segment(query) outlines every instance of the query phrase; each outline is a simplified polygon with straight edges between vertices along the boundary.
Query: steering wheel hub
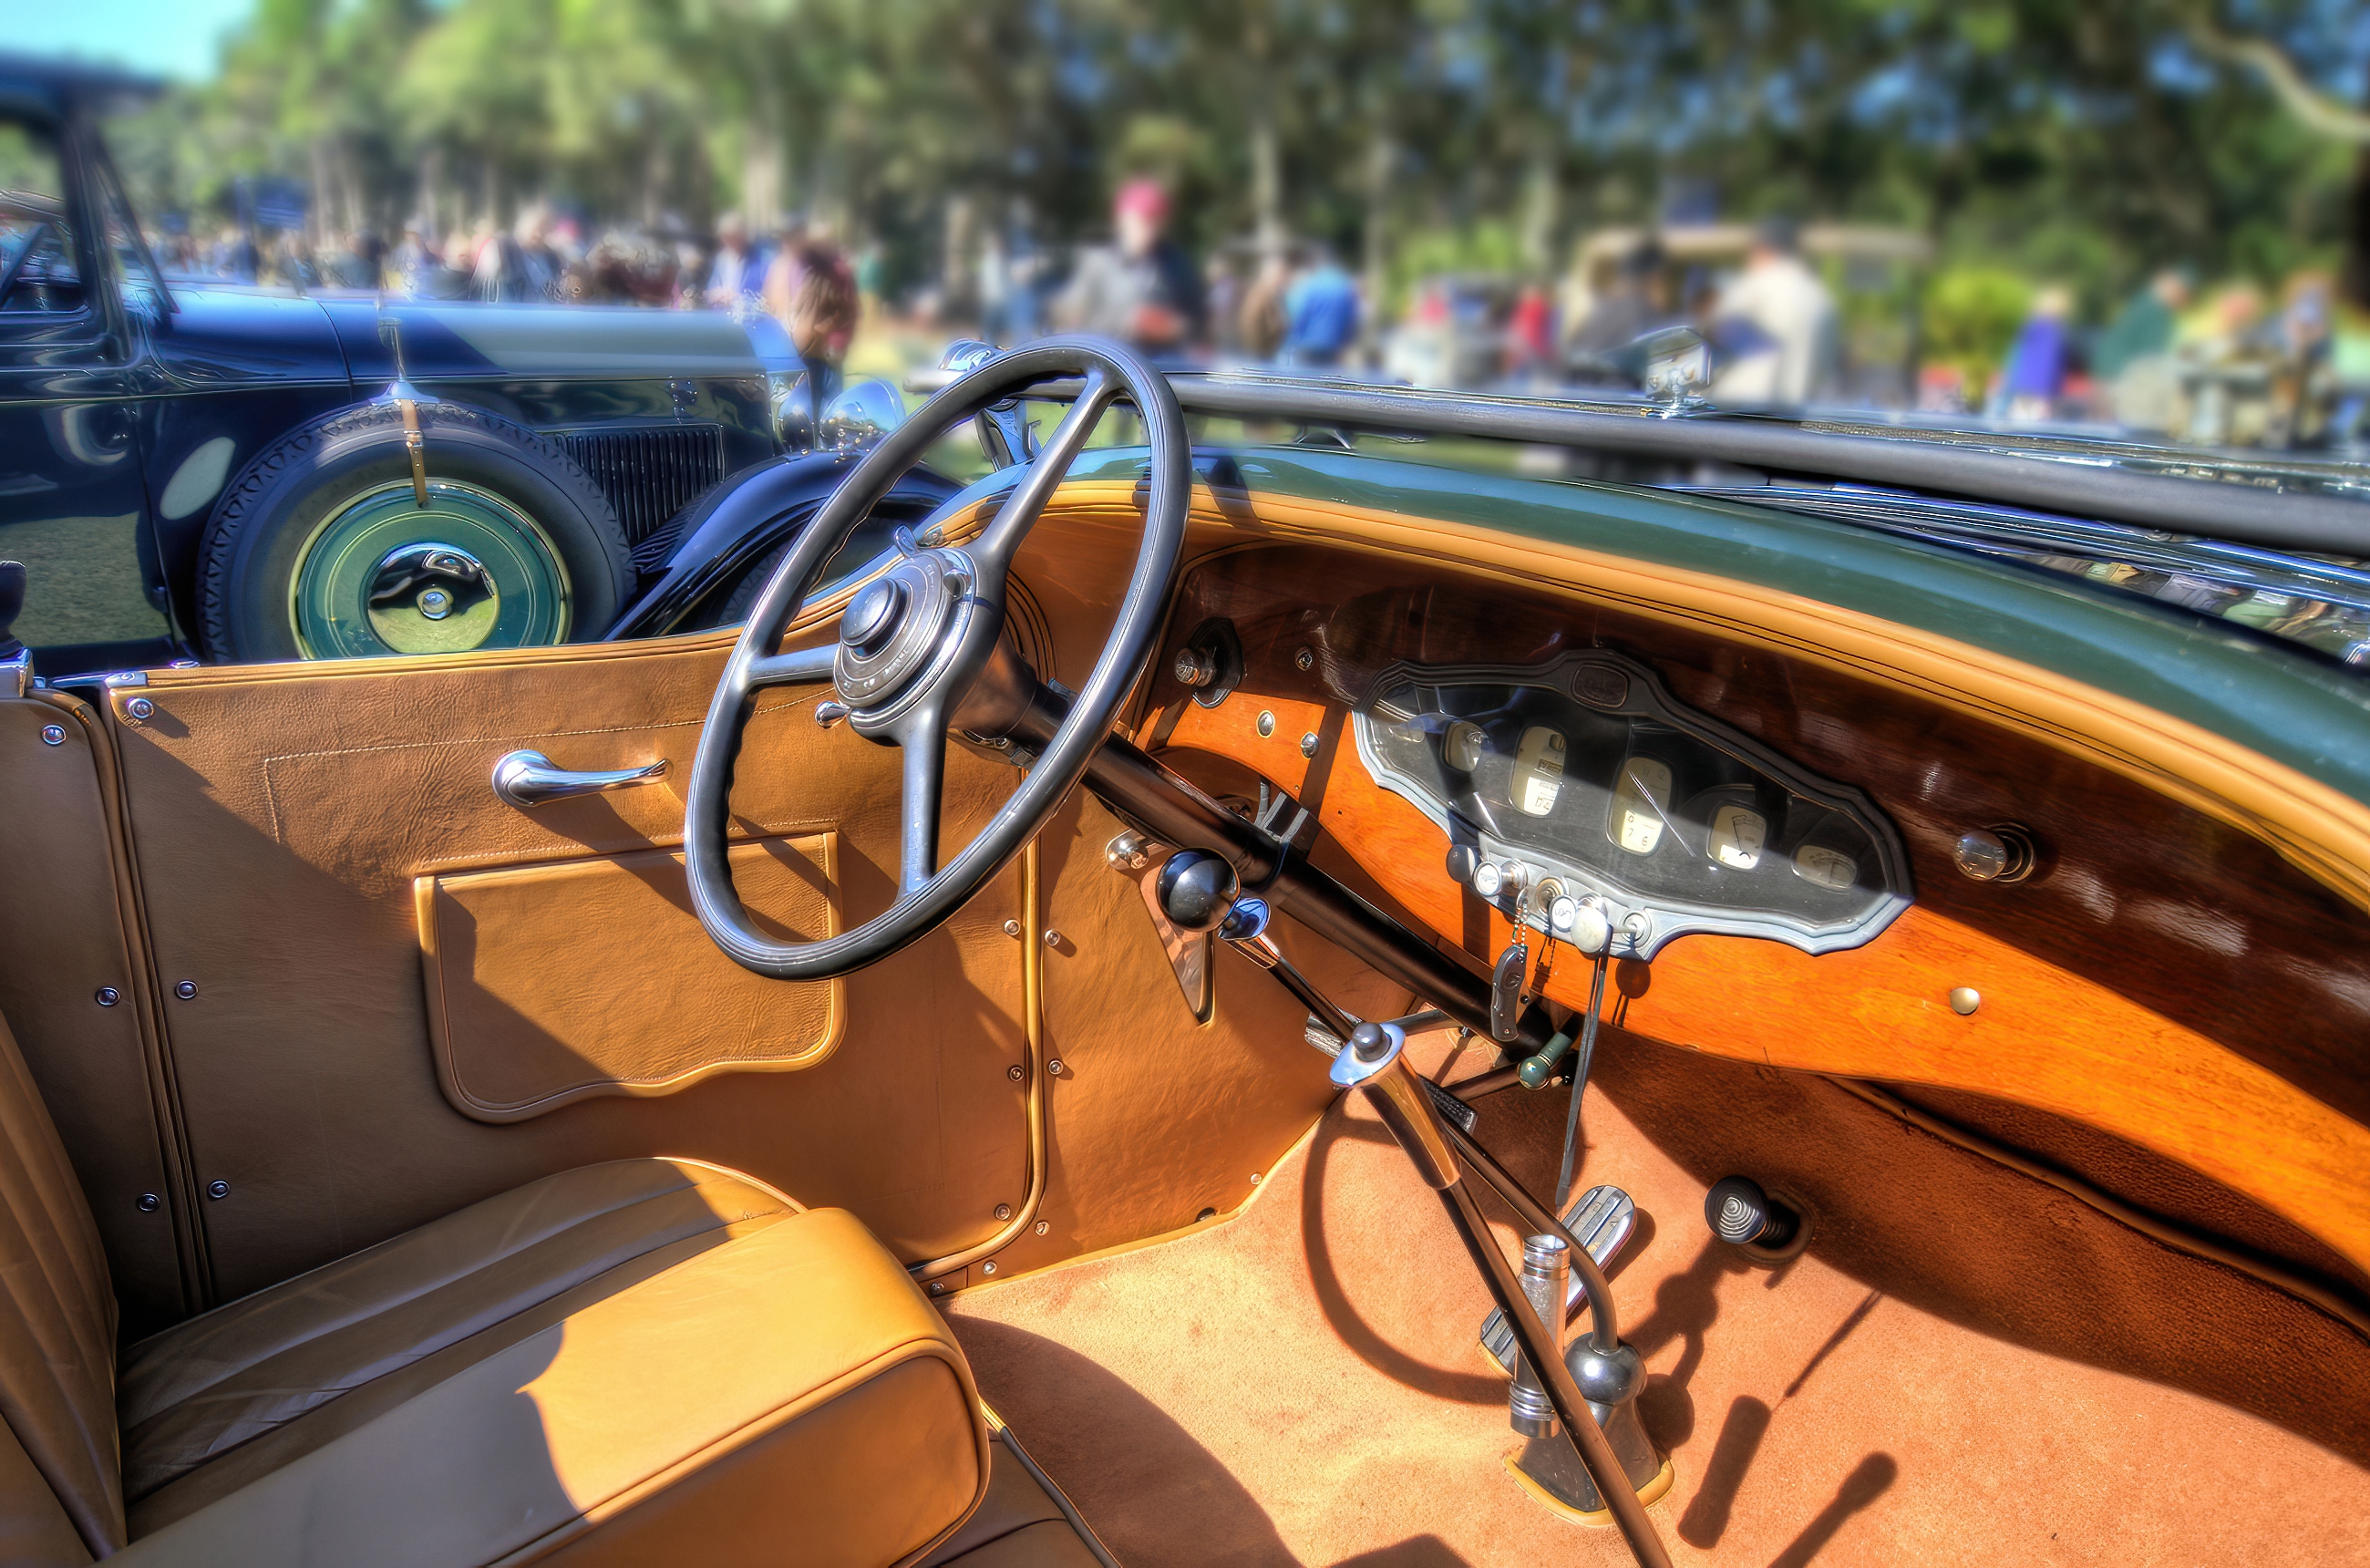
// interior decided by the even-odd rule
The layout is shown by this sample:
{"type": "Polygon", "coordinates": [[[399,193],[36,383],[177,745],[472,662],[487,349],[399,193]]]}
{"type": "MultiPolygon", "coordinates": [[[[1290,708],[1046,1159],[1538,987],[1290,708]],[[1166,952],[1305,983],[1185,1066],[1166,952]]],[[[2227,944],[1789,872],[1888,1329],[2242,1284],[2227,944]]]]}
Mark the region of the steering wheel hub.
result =
{"type": "Polygon", "coordinates": [[[926,674],[943,662],[939,655],[959,639],[969,609],[964,594],[969,581],[956,551],[929,550],[902,559],[887,574],[863,588],[843,615],[833,677],[842,699],[854,709],[878,711],[896,703],[926,674]]]}

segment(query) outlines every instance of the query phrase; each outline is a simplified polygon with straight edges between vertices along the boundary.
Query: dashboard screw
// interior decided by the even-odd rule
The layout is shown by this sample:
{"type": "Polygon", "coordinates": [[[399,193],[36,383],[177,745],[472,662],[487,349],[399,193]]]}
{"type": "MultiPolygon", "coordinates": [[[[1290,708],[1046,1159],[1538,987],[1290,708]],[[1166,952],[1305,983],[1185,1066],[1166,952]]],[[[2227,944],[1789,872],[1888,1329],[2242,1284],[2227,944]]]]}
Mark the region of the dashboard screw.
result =
{"type": "Polygon", "coordinates": [[[1044,940],[1047,947],[1058,950],[1062,946],[1063,940],[1061,934],[1058,930],[1048,928],[1044,934],[1044,940]]]}
{"type": "Polygon", "coordinates": [[[156,1212],[161,1207],[161,1197],[155,1193],[143,1193],[137,1200],[136,1205],[138,1211],[144,1214],[156,1212]]]}
{"type": "Polygon", "coordinates": [[[1306,732],[1301,738],[1299,744],[1300,754],[1306,757],[1313,757],[1318,748],[1319,737],[1316,732],[1306,732]]]}
{"type": "Polygon", "coordinates": [[[1250,1185],[1255,1187],[1260,1184],[1263,1179],[1262,1173],[1254,1171],[1249,1178],[1250,1185]]]}
{"type": "Polygon", "coordinates": [[[1275,715],[1270,710],[1262,710],[1256,716],[1256,732],[1262,738],[1271,737],[1275,732],[1276,724],[1275,715]]]}
{"type": "Polygon", "coordinates": [[[127,701],[126,709],[131,718],[136,721],[146,721],[154,716],[155,709],[153,700],[144,697],[135,697],[127,701]]]}
{"type": "Polygon", "coordinates": [[[1004,922],[1002,928],[1007,936],[1017,939],[1022,935],[1022,929],[1020,924],[1016,917],[1004,922]]]}
{"type": "Polygon", "coordinates": [[[117,988],[112,986],[101,986],[95,994],[94,998],[98,1005],[103,1008],[112,1008],[121,1001],[121,994],[117,988]]]}
{"type": "Polygon", "coordinates": [[[1034,1224],[1033,1233],[1041,1237],[1050,1234],[1050,1222],[1041,1219],[1034,1224]]]}
{"type": "Polygon", "coordinates": [[[1007,1204],[998,1204],[994,1211],[995,1218],[1000,1221],[1007,1221],[1010,1219],[1013,1212],[1011,1205],[1007,1204]]]}
{"type": "Polygon", "coordinates": [[[982,1272],[984,1275],[994,1275],[997,1271],[997,1264],[994,1260],[984,1262],[982,1265],[982,1272]]]}
{"type": "Polygon", "coordinates": [[[1064,1065],[1061,1059],[1056,1058],[1050,1060],[1047,1064],[1047,1069],[1049,1076],[1058,1078],[1063,1074],[1064,1065]]]}
{"type": "Polygon", "coordinates": [[[230,1185],[225,1180],[216,1179],[207,1183],[206,1193],[209,1199],[217,1201],[227,1197],[230,1192],[230,1185]]]}
{"type": "Polygon", "coordinates": [[[1016,1082],[1023,1081],[1026,1077],[1026,1070],[1022,1066],[1016,1064],[1007,1068],[1007,1078],[1016,1082]]]}
{"type": "Polygon", "coordinates": [[[1972,987],[1962,986],[1952,989],[1949,994],[1949,1003],[1954,1011],[1962,1016],[1972,1015],[1979,1009],[1982,999],[1978,991],[1972,987]]]}
{"type": "Polygon", "coordinates": [[[64,739],[64,732],[63,726],[56,724],[49,724],[41,727],[40,737],[44,744],[52,746],[62,745],[64,739]]]}
{"type": "Polygon", "coordinates": [[[1303,672],[1311,670],[1315,663],[1315,655],[1310,648],[1303,647],[1297,650],[1294,657],[1294,662],[1296,668],[1303,672]]]}

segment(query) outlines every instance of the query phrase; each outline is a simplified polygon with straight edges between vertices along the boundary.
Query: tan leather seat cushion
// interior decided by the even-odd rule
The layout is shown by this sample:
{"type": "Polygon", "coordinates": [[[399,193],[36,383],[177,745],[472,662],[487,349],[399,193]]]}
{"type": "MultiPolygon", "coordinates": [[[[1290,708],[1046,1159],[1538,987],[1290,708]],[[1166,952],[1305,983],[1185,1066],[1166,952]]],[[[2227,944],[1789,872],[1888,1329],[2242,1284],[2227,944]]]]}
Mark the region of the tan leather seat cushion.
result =
{"type": "MultiPolygon", "coordinates": [[[[966,1365],[941,1320],[903,1271],[851,1215],[793,1211],[596,1298],[454,1369],[422,1389],[132,1544],[126,1563],[339,1563],[368,1568],[468,1568],[499,1562],[889,1564],[911,1560],[949,1534],[977,1505],[988,1482],[987,1436],[966,1365]]],[[[179,1387],[144,1359],[143,1389],[179,1387]]],[[[351,1394],[282,1428],[303,1427],[356,1398],[351,1394]]]]}
{"type": "Polygon", "coordinates": [[[131,1348],[121,1358],[117,1390],[132,1536],[135,1538],[219,1497],[422,1389],[438,1378],[563,1318],[569,1306],[613,1293],[674,1262],[800,1213],[794,1201],[736,1172],[688,1159],[630,1159],[570,1170],[521,1187],[199,1317],[131,1348]]]}

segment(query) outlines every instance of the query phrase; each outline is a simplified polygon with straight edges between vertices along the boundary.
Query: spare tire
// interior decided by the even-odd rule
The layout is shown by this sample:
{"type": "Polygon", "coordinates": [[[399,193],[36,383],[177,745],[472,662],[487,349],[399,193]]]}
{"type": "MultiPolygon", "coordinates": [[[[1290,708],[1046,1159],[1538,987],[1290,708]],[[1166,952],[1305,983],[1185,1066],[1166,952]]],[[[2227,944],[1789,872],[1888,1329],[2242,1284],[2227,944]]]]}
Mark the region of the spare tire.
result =
{"type": "Polygon", "coordinates": [[[205,541],[198,600],[206,652],[225,663],[437,653],[597,640],[622,611],[635,579],[626,539],[614,510],[591,477],[551,439],[466,404],[419,402],[428,505],[420,505],[400,406],[389,400],[350,407],[293,432],[253,458],[217,504],[205,541]]]}

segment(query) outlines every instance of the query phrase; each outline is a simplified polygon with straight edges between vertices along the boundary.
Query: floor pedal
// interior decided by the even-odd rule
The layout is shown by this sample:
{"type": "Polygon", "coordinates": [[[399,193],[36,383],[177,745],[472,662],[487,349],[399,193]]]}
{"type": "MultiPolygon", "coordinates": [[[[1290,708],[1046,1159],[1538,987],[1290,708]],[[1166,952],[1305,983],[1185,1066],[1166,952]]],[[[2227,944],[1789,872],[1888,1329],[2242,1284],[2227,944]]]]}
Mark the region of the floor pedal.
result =
{"type": "MultiPolygon", "coordinates": [[[[1636,1218],[1633,1200],[1619,1187],[1606,1183],[1586,1190],[1563,1216],[1564,1225],[1601,1269],[1608,1265],[1632,1233],[1636,1218]]],[[[1480,1344],[1509,1377],[1513,1373],[1517,1357],[1516,1338],[1501,1309],[1493,1309],[1481,1326],[1480,1344]]],[[[1577,1271],[1571,1276],[1566,1301],[1567,1314],[1583,1292],[1577,1271]]]]}

